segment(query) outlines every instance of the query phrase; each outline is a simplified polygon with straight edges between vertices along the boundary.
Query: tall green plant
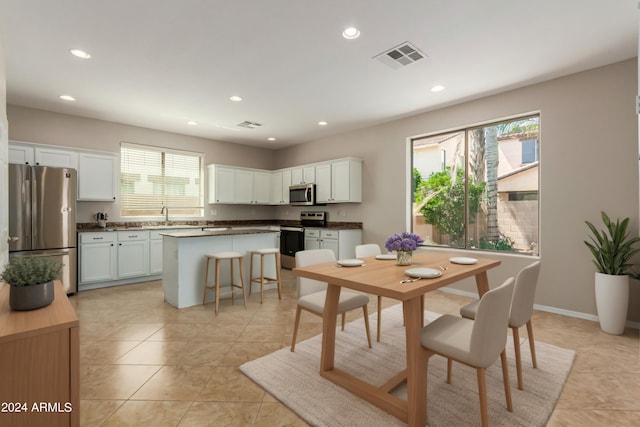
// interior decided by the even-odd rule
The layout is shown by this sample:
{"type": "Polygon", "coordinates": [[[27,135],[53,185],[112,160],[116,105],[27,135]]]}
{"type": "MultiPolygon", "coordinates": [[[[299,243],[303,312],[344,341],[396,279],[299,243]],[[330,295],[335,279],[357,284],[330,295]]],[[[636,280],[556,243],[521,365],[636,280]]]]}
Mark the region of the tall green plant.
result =
{"type": "Polygon", "coordinates": [[[598,231],[593,224],[588,221],[585,222],[593,234],[590,238],[591,242],[584,241],[594,257],[593,261],[600,273],[614,275],[624,275],[632,266],[629,261],[640,249],[634,249],[634,245],[640,241],[640,237],[629,238],[627,234],[627,229],[630,218],[625,218],[621,223],[618,218],[614,224],[603,210],[601,214],[606,230],[598,231]]]}

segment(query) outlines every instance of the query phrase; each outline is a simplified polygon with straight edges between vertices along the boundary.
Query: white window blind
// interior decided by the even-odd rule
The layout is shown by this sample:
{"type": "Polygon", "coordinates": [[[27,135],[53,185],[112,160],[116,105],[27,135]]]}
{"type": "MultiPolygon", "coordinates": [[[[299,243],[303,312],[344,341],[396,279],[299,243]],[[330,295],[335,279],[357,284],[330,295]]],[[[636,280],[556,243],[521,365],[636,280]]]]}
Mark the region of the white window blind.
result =
{"type": "Polygon", "coordinates": [[[203,154],[128,143],[121,143],[120,192],[121,216],[161,216],[161,210],[164,205],[169,208],[171,216],[203,216],[204,194],[202,183],[202,176],[203,154]]]}

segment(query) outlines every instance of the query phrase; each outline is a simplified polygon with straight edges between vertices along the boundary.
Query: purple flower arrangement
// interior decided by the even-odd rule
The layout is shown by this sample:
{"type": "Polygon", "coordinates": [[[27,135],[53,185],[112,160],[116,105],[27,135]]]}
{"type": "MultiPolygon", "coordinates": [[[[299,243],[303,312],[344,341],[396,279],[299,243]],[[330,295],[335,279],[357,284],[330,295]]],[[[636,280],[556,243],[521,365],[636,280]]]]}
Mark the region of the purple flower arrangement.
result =
{"type": "Polygon", "coordinates": [[[413,233],[404,232],[401,234],[395,234],[389,237],[386,242],[385,246],[388,251],[414,251],[423,241],[418,235],[413,233]]]}

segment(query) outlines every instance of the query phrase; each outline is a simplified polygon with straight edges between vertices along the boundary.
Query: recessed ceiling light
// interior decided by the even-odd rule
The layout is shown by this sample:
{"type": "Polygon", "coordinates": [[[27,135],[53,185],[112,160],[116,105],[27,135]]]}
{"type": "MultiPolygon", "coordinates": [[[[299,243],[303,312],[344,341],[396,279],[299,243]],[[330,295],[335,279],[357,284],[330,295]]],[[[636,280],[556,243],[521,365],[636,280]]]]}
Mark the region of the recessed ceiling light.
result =
{"type": "Polygon", "coordinates": [[[66,101],[75,101],[75,98],[69,95],[60,95],[59,98],[66,101]]]}
{"type": "Polygon", "coordinates": [[[231,101],[238,102],[242,101],[242,97],[235,95],[234,95],[229,98],[231,101]]]}
{"type": "Polygon", "coordinates": [[[267,140],[272,142],[277,140],[276,139],[275,137],[274,137],[268,137],[267,140]]]}
{"type": "Polygon", "coordinates": [[[87,59],[91,58],[91,55],[85,51],[78,49],[70,49],[70,53],[75,56],[82,59],[87,59]]]}
{"type": "Polygon", "coordinates": [[[190,125],[194,126],[197,125],[197,122],[193,121],[188,121],[187,124],[190,125]]]}
{"type": "Polygon", "coordinates": [[[328,125],[328,122],[324,121],[319,121],[318,124],[320,126],[324,126],[328,125]]]}
{"type": "Polygon", "coordinates": [[[342,35],[345,39],[349,39],[349,40],[358,38],[360,36],[360,32],[357,28],[353,27],[348,27],[343,31],[342,35]]]}
{"type": "Polygon", "coordinates": [[[431,88],[432,93],[433,92],[439,92],[444,90],[446,88],[442,85],[436,85],[431,88]]]}

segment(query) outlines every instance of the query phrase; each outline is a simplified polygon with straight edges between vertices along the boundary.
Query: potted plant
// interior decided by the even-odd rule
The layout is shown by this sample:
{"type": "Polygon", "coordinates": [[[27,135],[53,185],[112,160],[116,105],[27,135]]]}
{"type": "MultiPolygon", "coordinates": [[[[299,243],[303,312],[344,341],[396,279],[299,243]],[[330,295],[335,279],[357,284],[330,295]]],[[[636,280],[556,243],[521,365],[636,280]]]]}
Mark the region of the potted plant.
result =
{"type": "Polygon", "coordinates": [[[31,310],[43,307],[48,305],[53,301],[54,293],[53,280],[57,278],[63,265],[51,258],[34,256],[13,257],[5,267],[0,279],[10,285],[10,296],[9,300],[10,306],[13,310],[31,310]]]}
{"type": "Polygon", "coordinates": [[[596,306],[601,328],[605,332],[618,335],[623,333],[627,316],[629,292],[629,277],[627,273],[632,266],[630,260],[640,249],[635,249],[634,245],[640,241],[640,237],[629,238],[627,231],[629,218],[612,222],[605,212],[601,212],[601,216],[606,229],[599,232],[591,222],[585,221],[592,233],[591,241],[584,241],[594,257],[593,261],[597,268],[595,275],[595,288],[596,306]]]}

